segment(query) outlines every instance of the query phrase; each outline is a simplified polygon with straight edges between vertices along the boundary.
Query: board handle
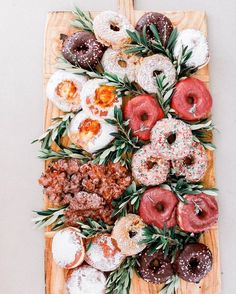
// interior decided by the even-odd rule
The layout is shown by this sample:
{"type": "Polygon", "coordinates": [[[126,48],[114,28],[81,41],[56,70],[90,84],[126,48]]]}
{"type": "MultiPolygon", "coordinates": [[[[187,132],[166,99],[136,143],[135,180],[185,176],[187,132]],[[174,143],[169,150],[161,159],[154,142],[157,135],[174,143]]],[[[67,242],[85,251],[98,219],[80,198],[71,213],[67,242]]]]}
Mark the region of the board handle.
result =
{"type": "Polygon", "coordinates": [[[124,15],[133,23],[134,21],[134,0],[118,0],[119,12],[124,15]]]}

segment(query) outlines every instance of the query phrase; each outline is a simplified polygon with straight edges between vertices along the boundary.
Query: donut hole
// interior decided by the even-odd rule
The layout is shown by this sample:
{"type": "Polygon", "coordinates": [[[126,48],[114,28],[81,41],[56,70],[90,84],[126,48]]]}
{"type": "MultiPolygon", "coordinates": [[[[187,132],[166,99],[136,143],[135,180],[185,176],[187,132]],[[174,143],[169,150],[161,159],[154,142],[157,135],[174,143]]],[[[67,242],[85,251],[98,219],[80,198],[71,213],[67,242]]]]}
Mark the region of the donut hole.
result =
{"type": "Polygon", "coordinates": [[[166,141],[167,139],[168,144],[171,145],[176,141],[176,133],[172,133],[168,135],[166,141]]]}
{"type": "Polygon", "coordinates": [[[158,269],[160,268],[160,261],[156,258],[154,258],[150,263],[149,267],[151,267],[149,268],[155,272],[159,270],[158,269]]]}
{"type": "Polygon", "coordinates": [[[83,54],[85,54],[89,49],[89,47],[85,44],[83,44],[79,46],[75,49],[75,52],[79,52],[83,54]]]}
{"type": "Polygon", "coordinates": [[[111,23],[110,25],[110,29],[117,32],[118,31],[120,31],[120,27],[119,29],[118,24],[114,23],[111,23]]]}
{"type": "Polygon", "coordinates": [[[153,77],[156,77],[163,73],[162,71],[156,70],[154,71],[153,72],[153,77]]]}
{"type": "Polygon", "coordinates": [[[149,117],[147,113],[142,113],[140,117],[141,120],[144,121],[148,120],[149,117]]]}
{"type": "Polygon", "coordinates": [[[124,60],[118,60],[118,62],[119,66],[123,68],[127,68],[127,62],[124,60]]]}
{"type": "Polygon", "coordinates": [[[157,202],[155,206],[156,210],[159,212],[163,212],[165,209],[163,203],[159,202],[157,202]]]}
{"type": "Polygon", "coordinates": [[[185,166],[189,166],[193,165],[195,161],[193,156],[189,156],[184,159],[184,164],[185,166]]]}
{"type": "Polygon", "coordinates": [[[201,210],[203,209],[198,209],[197,213],[196,213],[198,217],[202,219],[203,217],[204,219],[206,214],[205,211],[201,210]]]}
{"type": "Polygon", "coordinates": [[[131,239],[137,235],[137,232],[135,231],[130,230],[128,233],[129,233],[129,236],[131,239]]]}
{"type": "Polygon", "coordinates": [[[187,96],[186,100],[188,104],[193,105],[194,105],[194,102],[195,100],[193,96],[189,95],[190,96],[187,96]]]}
{"type": "Polygon", "coordinates": [[[146,164],[148,170],[152,169],[157,163],[154,161],[152,161],[151,159],[147,161],[146,164]]]}
{"type": "Polygon", "coordinates": [[[189,262],[189,266],[192,271],[196,270],[199,264],[199,260],[197,258],[193,257],[194,258],[191,258],[189,262]]]}

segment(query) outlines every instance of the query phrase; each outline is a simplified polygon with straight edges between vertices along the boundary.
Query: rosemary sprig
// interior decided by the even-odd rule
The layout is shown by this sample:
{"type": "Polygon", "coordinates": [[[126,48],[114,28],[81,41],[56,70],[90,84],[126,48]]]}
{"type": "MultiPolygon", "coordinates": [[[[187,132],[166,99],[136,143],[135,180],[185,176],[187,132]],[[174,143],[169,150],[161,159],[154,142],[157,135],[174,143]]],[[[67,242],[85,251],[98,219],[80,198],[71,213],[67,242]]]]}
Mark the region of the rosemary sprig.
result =
{"type": "Polygon", "coordinates": [[[81,234],[82,237],[85,238],[90,238],[100,233],[109,233],[112,231],[113,227],[113,225],[109,225],[104,222],[101,220],[96,221],[90,218],[88,218],[84,223],[79,221],[75,222],[81,227],[79,227],[81,234]]]}
{"type": "Polygon", "coordinates": [[[90,13],[86,13],[82,11],[77,7],[75,7],[74,11],[72,11],[75,17],[75,20],[71,22],[73,26],[80,29],[84,31],[92,32],[93,34],[93,21],[91,16],[90,13]]]}
{"type": "Polygon", "coordinates": [[[128,294],[130,293],[130,289],[132,277],[134,270],[138,263],[136,256],[131,256],[133,257],[127,257],[123,263],[121,264],[119,268],[115,270],[110,273],[107,279],[106,294],[128,294]]]}
{"type": "Polygon", "coordinates": [[[132,183],[118,199],[113,200],[112,204],[114,208],[112,215],[113,217],[119,215],[119,217],[126,215],[128,212],[137,213],[142,195],[146,189],[145,185],[137,189],[136,183],[133,181],[132,183]]]}
{"type": "Polygon", "coordinates": [[[160,294],[177,294],[177,290],[179,287],[180,283],[180,279],[177,275],[173,275],[169,280],[165,282],[165,284],[159,293],[160,294]]]}
{"type": "Polygon", "coordinates": [[[171,262],[174,262],[176,255],[178,251],[183,249],[185,244],[193,242],[197,242],[201,234],[188,233],[181,230],[176,226],[168,229],[165,225],[163,230],[151,225],[144,227],[143,234],[144,239],[140,242],[148,245],[149,249],[149,254],[151,255],[158,250],[162,250],[165,256],[169,256],[171,258],[171,262]]]}

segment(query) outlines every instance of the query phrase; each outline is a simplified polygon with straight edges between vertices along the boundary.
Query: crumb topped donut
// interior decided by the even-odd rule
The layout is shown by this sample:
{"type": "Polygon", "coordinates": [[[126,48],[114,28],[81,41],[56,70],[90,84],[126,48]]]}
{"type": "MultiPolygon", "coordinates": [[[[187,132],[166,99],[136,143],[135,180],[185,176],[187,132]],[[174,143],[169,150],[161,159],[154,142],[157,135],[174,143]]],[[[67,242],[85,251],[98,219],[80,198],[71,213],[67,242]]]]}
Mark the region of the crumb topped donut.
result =
{"type": "Polygon", "coordinates": [[[120,49],[118,50],[114,50],[110,48],[108,48],[105,52],[101,61],[101,63],[104,69],[104,71],[110,72],[116,74],[119,78],[124,79],[126,75],[130,81],[132,82],[134,81],[136,76],[135,77],[136,66],[139,62],[140,58],[134,55],[122,53],[124,52],[120,49]]]}
{"type": "Polygon", "coordinates": [[[182,48],[188,46],[188,50],[192,50],[192,54],[191,56],[185,64],[189,67],[197,67],[202,66],[208,63],[209,59],[209,51],[207,39],[201,31],[193,29],[186,29],[181,31],[178,35],[176,44],[174,48],[174,52],[173,52],[175,57],[178,58],[182,51],[182,48]]]}
{"type": "Polygon", "coordinates": [[[176,272],[179,277],[188,282],[199,283],[207,274],[211,270],[212,266],[212,254],[210,250],[206,245],[199,243],[194,243],[192,244],[187,244],[183,250],[179,255],[174,263],[174,267],[176,272]]]}
{"type": "Polygon", "coordinates": [[[94,18],[93,25],[94,32],[96,36],[97,39],[103,44],[109,47],[110,46],[114,49],[122,48],[126,44],[131,42],[131,40],[127,33],[127,30],[134,31],[134,28],[125,16],[121,15],[116,12],[112,11],[104,11],[99,14],[94,18]]]}
{"type": "Polygon", "coordinates": [[[174,160],[172,161],[172,165],[176,175],[179,176],[185,176],[186,180],[189,182],[197,182],[201,180],[205,174],[207,169],[208,163],[208,158],[205,149],[200,143],[194,142],[193,142],[188,156],[182,159],[178,160],[174,160]]]}
{"type": "Polygon", "coordinates": [[[189,155],[193,140],[192,139],[192,134],[190,126],[183,122],[183,121],[171,118],[164,118],[156,123],[151,132],[151,141],[152,147],[156,152],[159,156],[167,160],[181,159],[189,155]]]}
{"type": "Polygon", "coordinates": [[[81,104],[84,111],[90,115],[100,119],[114,116],[114,110],[115,106],[120,107],[122,103],[122,99],[117,96],[116,88],[112,86],[104,84],[107,82],[102,79],[93,79],[86,82],[81,93],[81,104]]]}
{"type": "Polygon", "coordinates": [[[123,261],[125,259],[125,255],[121,253],[120,249],[119,248],[115,239],[110,236],[112,235],[106,234],[101,234],[96,236],[89,240],[87,241],[90,242],[89,249],[86,251],[85,260],[88,264],[101,271],[106,272],[112,271],[119,267],[119,266],[123,261]]]}
{"type": "Polygon", "coordinates": [[[61,267],[67,269],[75,268],[75,267],[79,266],[83,262],[85,255],[85,251],[82,238],[80,237],[80,233],[78,229],[72,227],[68,227],[66,228],[61,230],[56,233],[53,238],[52,245],[52,252],[53,258],[56,264],[61,267]]]}
{"type": "Polygon", "coordinates": [[[98,42],[93,34],[89,32],[84,32],[80,31],[82,32],[77,32],[70,36],[66,38],[63,44],[62,51],[64,58],[72,64],[76,66],[81,67],[85,69],[90,69],[95,67],[100,61],[106,48],[102,44],[98,42]]]}
{"type": "Polygon", "coordinates": [[[136,80],[141,87],[146,91],[150,93],[157,93],[157,87],[155,79],[156,75],[162,74],[166,77],[165,82],[167,82],[171,85],[175,83],[176,79],[176,70],[174,66],[170,60],[166,57],[162,55],[158,54],[154,54],[154,55],[146,57],[141,61],[140,65],[137,69],[137,75],[136,80]]]}
{"type": "Polygon", "coordinates": [[[169,279],[170,279],[173,274],[173,269],[169,258],[164,256],[163,252],[160,250],[150,255],[149,253],[150,249],[145,249],[145,251],[141,253],[141,255],[139,259],[139,263],[138,272],[140,274],[141,278],[148,282],[156,284],[160,284],[165,282],[169,279]]]}
{"type": "Polygon", "coordinates": [[[142,220],[138,215],[132,214],[128,214],[125,216],[120,218],[115,224],[114,229],[113,227],[112,237],[116,240],[121,252],[127,256],[131,256],[136,254],[142,251],[146,246],[145,244],[140,244],[140,243],[143,239],[143,230],[145,226],[145,225],[142,220]]]}
{"type": "Polygon", "coordinates": [[[96,269],[92,267],[87,265],[84,265],[78,268],[77,268],[70,272],[67,278],[66,283],[66,289],[68,294],[103,294],[105,293],[106,285],[106,278],[104,274],[96,269]]]}
{"type": "Polygon", "coordinates": [[[150,25],[153,24],[156,26],[159,36],[164,47],[165,46],[166,46],[168,42],[170,36],[173,30],[173,26],[169,18],[164,15],[160,13],[154,12],[148,12],[143,15],[138,21],[135,28],[138,31],[142,33],[144,27],[146,27],[146,32],[148,40],[153,38],[153,34],[151,30],[150,29],[150,25]]]}
{"type": "Polygon", "coordinates": [[[134,178],[140,183],[147,186],[151,186],[158,185],[166,181],[170,168],[169,161],[161,158],[157,154],[151,146],[152,145],[148,144],[139,149],[133,156],[132,161],[132,173],[134,178]]]}

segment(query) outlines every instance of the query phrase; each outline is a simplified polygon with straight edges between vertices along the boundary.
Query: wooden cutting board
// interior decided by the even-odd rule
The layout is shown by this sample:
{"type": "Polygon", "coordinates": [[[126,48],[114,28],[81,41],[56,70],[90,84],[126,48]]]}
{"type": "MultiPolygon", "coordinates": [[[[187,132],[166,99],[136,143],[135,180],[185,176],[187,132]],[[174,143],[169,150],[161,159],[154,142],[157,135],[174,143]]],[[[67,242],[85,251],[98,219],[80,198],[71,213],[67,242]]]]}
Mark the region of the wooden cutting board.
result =
{"type": "MultiPolygon", "coordinates": [[[[50,77],[55,70],[56,59],[60,54],[61,41],[59,39],[60,33],[68,35],[77,30],[70,26],[70,22],[73,17],[72,13],[68,12],[50,12],[48,15],[45,31],[44,62],[44,89],[50,77]]],[[[182,281],[178,294],[219,294],[221,282],[220,271],[219,249],[218,236],[218,228],[216,227],[204,233],[202,240],[211,250],[213,254],[213,270],[198,284],[193,284],[182,281]]],[[[53,261],[51,251],[51,243],[53,234],[45,230],[45,294],[66,294],[65,285],[65,279],[67,272],[59,268],[53,261]]],[[[205,12],[201,11],[167,11],[169,12],[157,11],[166,15],[179,30],[189,28],[193,28],[201,31],[207,35],[207,20],[205,12]]],[[[134,275],[130,294],[157,294],[161,286],[156,286],[146,282],[134,275]]],[[[120,12],[128,17],[133,24],[147,11],[139,11],[135,10],[133,0],[119,0],[119,8],[120,12]]],[[[44,126],[45,130],[51,123],[51,118],[59,115],[62,113],[47,99],[46,94],[44,98],[45,104],[44,126]]],[[[207,174],[204,179],[204,183],[206,187],[215,187],[214,160],[213,152],[208,152],[210,162],[207,174]]],[[[209,74],[208,65],[197,72],[196,77],[203,81],[209,86],[209,74]]],[[[49,207],[45,196],[45,208],[49,207]]],[[[99,12],[91,12],[93,17],[99,12]]]]}

